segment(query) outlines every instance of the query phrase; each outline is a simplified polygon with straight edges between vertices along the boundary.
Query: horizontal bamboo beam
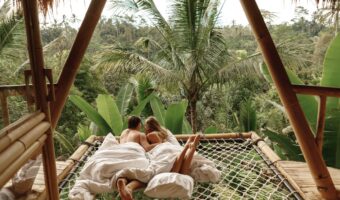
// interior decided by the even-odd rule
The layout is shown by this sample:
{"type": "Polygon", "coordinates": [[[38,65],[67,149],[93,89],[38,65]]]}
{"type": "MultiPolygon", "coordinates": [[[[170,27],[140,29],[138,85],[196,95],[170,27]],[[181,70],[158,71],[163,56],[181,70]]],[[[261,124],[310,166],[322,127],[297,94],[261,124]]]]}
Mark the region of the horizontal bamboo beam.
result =
{"type": "Polygon", "coordinates": [[[36,116],[41,112],[38,111],[36,112],[27,114],[21,117],[21,118],[7,126],[0,130],[0,138],[4,137],[6,135],[11,131],[19,127],[23,124],[28,120],[35,117],[36,116]]]}
{"type": "Polygon", "coordinates": [[[340,88],[325,87],[317,86],[296,85],[295,85],[292,85],[293,89],[293,91],[299,94],[311,95],[318,96],[327,96],[336,97],[340,97],[340,88]]]}
{"type": "MultiPolygon", "coordinates": [[[[250,132],[248,133],[222,133],[210,134],[206,134],[201,137],[201,139],[232,139],[243,138],[248,139],[246,138],[251,138],[252,133],[250,132]]],[[[190,137],[192,136],[196,136],[196,134],[182,134],[180,135],[175,135],[176,139],[179,140],[186,140],[190,137]]]]}
{"type": "Polygon", "coordinates": [[[0,153],[0,164],[1,162],[0,169],[0,173],[4,173],[2,172],[8,167],[26,150],[39,138],[50,128],[50,124],[47,122],[42,122],[30,131],[24,136],[22,137],[11,145],[4,151],[0,153]]]}
{"type": "MultiPolygon", "coordinates": [[[[81,157],[82,157],[89,147],[89,146],[85,144],[81,144],[83,145],[80,145],[74,153],[70,156],[68,160],[77,161],[79,161],[81,157]]],[[[92,135],[86,139],[86,143],[93,144],[94,144],[95,141],[99,139],[100,138],[94,135],[92,135]]]]}
{"type": "MultiPolygon", "coordinates": [[[[20,85],[1,85],[0,88],[0,94],[4,94],[6,96],[26,96],[27,94],[27,89],[26,85],[22,84],[20,85]]],[[[30,95],[34,96],[34,88],[32,84],[31,83],[28,87],[29,89],[30,95]]],[[[55,89],[59,86],[56,84],[54,84],[55,89]]],[[[50,87],[50,84],[47,84],[48,87],[50,87]]]]}
{"type": "Polygon", "coordinates": [[[3,173],[0,173],[0,188],[2,188],[14,175],[21,167],[23,165],[34,155],[40,150],[45,141],[47,137],[48,136],[44,135],[40,137],[38,141],[34,142],[27,150],[20,154],[20,156],[8,167],[7,167],[3,173]]]}
{"type": "MultiPolygon", "coordinates": [[[[19,138],[24,135],[29,131],[36,126],[41,122],[42,122],[45,117],[45,114],[43,113],[39,113],[35,115],[34,115],[20,126],[10,132],[6,132],[8,133],[4,136],[0,138],[0,152],[2,152],[4,150],[19,138]]],[[[31,137],[31,135],[27,136],[30,137],[31,137]]]]}

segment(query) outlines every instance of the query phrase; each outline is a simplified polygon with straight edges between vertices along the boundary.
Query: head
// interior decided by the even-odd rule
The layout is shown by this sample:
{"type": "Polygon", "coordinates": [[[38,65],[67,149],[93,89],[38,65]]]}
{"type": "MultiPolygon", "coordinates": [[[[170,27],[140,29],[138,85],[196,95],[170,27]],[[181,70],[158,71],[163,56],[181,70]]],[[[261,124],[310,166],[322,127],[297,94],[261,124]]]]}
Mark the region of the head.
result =
{"type": "Polygon", "coordinates": [[[161,125],[159,123],[156,119],[156,118],[151,116],[149,117],[145,120],[145,124],[144,126],[146,134],[150,133],[154,131],[161,131],[162,129],[161,125]]]}
{"type": "Polygon", "coordinates": [[[131,129],[140,130],[141,126],[141,119],[139,117],[135,116],[130,116],[128,119],[128,128],[131,129]]]}

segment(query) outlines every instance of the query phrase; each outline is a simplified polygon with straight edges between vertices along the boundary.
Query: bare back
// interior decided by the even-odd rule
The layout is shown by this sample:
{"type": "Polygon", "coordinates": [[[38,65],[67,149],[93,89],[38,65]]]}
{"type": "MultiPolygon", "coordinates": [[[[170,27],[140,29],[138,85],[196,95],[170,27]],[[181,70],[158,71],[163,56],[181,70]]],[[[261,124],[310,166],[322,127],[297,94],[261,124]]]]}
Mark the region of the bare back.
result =
{"type": "Polygon", "coordinates": [[[121,144],[129,142],[134,142],[140,144],[140,137],[141,133],[139,131],[130,129],[126,129],[126,131],[125,129],[121,135],[120,140],[120,142],[121,144]]]}

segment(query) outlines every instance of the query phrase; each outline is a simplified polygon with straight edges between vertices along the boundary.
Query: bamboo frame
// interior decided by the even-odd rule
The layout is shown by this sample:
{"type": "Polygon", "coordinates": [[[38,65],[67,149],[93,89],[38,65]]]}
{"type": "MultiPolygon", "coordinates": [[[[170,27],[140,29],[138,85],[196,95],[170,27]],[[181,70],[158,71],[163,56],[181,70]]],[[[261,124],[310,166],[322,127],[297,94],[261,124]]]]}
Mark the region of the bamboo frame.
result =
{"type": "Polygon", "coordinates": [[[7,182],[21,167],[24,164],[34,155],[40,150],[45,141],[47,137],[47,135],[44,135],[40,137],[38,141],[37,141],[28,149],[23,153],[19,155],[21,156],[13,162],[4,172],[0,174],[0,188],[2,188],[7,182]]]}
{"type": "Polygon", "coordinates": [[[13,144],[0,154],[0,163],[2,163],[0,166],[0,173],[4,173],[3,172],[6,168],[12,164],[12,162],[16,160],[25,150],[29,149],[32,144],[39,138],[50,128],[50,124],[47,122],[42,122],[13,144]]]}
{"type": "Polygon", "coordinates": [[[292,85],[294,92],[296,93],[309,95],[320,96],[325,96],[340,97],[340,88],[325,87],[315,86],[297,85],[292,85]]]}
{"type": "MultiPolygon", "coordinates": [[[[22,0],[22,7],[24,12],[25,26],[26,30],[28,51],[30,60],[32,77],[35,94],[35,100],[36,108],[41,110],[42,112],[46,114],[45,120],[50,123],[50,113],[49,104],[47,101],[47,94],[48,96],[47,88],[44,65],[42,46],[41,42],[38,9],[37,1],[22,0]]],[[[47,187],[47,191],[49,199],[58,199],[59,197],[57,179],[55,158],[53,137],[53,133],[51,128],[49,128],[46,133],[47,133],[47,137],[45,143],[43,147],[43,162],[45,178],[45,183],[47,187]]]]}
{"type": "Polygon", "coordinates": [[[7,98],[4,94],[0,93],[0,100],[2,111],[3,118],[3,122],[4,126],[6,126],[10,124],[9,115],[8,105],[7,98]]]}
{"type": "Polygon", "coordinates": [[[100,18],[101,14],[107,0],[102,0],[98,1],[96,0],[92,0],[87,11],[84,19],[80,27],[69,55],[66,61],[58,82],[58,86],[63,89],[56,90],[55,96],[56,100],[51,109],[53,114],[51,119],[52,127],[55,128],[67,99],[70,89],[73,84],[78,70],[80,66],[80,64],[88,46],[96,26],[100,18]]]}
{"type": "Polygon", "coordinates": [[[258,143],[256,144],[259,148],[271,161],[271,162],[275,163],[281,159],[259,136],[254,132],[252,132],[251,137],[251,139],[252,141],[258,143]]]}
{"type": "MultiPolygon", "coordinates": [[[[210,134],[202,135],[201,139],[231,139],[242,138],[246,139],[251,138],[252,132],[248,132],[250,133],[222,133],[210,134]]],[[[196,135],[188,134],[184,134],[182,135],[175,135],[176,139],[179,140],[187,140],[190,136],[194,136],[196,135]]]]}
{"type": "Polygon", "coordinates": [[[289,80],[288,77],[278,53],[258,7],[255,0],[240,0],[254,34],[267,64],[274,83],[275,83],[281,100],[287,112],[290,122],[291,123],[305,158],[315,182],[322,197],[328,199],[337,199],[337,193],[332,179],[320,152],[315,142],[313,134],[311,129],[298,102],[297,97],[289,80]]]}
{"type": "Polygon", "coordinates": [[[325,119],[326,109],[326,103],[327,97],[325,96],[320,96],[320,100],[318,114],[317,135],[316,133],[316,136],[315,141],[319,149],[320,153],[322,153],[323,140],[324,136],[325,119]]]}
{"type": "Polygon", "coordinates": [[[33,118],[39,114],[40,112],[38,111],[36,112],[27,114],[21,117],[21,118],[7,126],[0,130],[0,138],[4,137],[5,136],[10,132],[15,129],[19,127],[23,124],[28,120],[33,118]]]}
{"type": "Polygon", "coordinates": [[[27,121],[17,128],[10,132],[6,135],[1,138],[0,139],[0,152],[2,152],[4,150],[19,138],[24,135],[30,130],[35,127],[41,122],[42,122],[45,117],[45,115],[44,113],[40,113],[37,115],[33,115],[33,117],[32,118],[27,120],[27,121]]]}

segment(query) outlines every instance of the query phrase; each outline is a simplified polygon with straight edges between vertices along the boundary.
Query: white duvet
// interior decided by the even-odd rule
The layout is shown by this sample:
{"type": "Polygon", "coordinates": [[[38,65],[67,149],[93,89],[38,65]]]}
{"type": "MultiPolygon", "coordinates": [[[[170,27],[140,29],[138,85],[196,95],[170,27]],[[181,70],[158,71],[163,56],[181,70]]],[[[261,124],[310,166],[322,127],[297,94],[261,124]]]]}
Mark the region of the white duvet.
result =
{"type": "MultiPolygon", "coordinates": [[[[69,198],[72,200],[89,199],[94,199],[94,194],[101,193],[111,192],[117,188],[115,184],[111,185],[111,183],[115,183],[120,176],[131,180],[134,179],[147,183],[154,176],[160,173],[170,172],[177,156],[182,149],[181,146],[172,144],[167,142],[158,145],[147,153],[139,144],[131,142],[122,144],[118,144],[116,140],[110,133],[105,139],[102,145],[91,158],[87,161],[69,194],[69,198]]],[[[204,182],[217,182],[219,179],[221,174],[219,170],[217,170],[213,162],[197,154],[195,154],[191,167],[192,171],[191,175],[195,181],[204,182]]]]}

